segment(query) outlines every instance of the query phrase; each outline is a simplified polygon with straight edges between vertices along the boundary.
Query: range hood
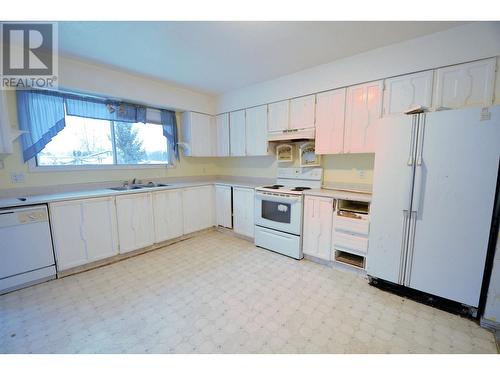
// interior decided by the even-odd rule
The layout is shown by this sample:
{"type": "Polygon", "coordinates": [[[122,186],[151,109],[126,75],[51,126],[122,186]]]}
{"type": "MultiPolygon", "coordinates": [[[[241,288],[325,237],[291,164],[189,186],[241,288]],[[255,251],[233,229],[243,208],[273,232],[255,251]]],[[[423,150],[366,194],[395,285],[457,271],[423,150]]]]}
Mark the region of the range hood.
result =
{"type": "Polygon", "coordinates": [[[268,141],[276,141],[297,140],[311,140],[315,139],[315,128],[308,128],[306,129],[287,129],[282,131],[268,132],[268,141]]]}

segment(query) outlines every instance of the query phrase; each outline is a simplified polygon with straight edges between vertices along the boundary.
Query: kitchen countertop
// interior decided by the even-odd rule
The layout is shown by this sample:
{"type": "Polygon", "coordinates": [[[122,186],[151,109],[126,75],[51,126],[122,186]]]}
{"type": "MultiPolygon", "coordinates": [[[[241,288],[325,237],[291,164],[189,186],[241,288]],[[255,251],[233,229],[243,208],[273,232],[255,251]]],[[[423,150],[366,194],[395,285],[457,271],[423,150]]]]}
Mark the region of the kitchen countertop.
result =
{"type": "Polygon", "coordinates": [[[334,189],[327,189],[321,188],[323,189],[312,189],[304,191],[304,195],[308,195],[317,196],[327,197],[337,199],[342,199],[359,201],[366,202],[371,202],[372,197],[371,193],[366,193],[354,192],[346,190],[334,189]]]}
{"type": "MultiPolygon", "coordinates": [[[[61,201],[112,196],[117,196],[125,194],[134,194],[191,187],[209,185],[213,184],[249,188],[253,188],[269,182],[265,181],[251,180],[232,178],[218,178],[214,179],[210,179],[194,181],[173,182],[169,181],[161,182],[169,185],[167,186],[121,191],[115,191],[108,188],[87,189],[47,194],[42,194],[24,195],[21,191],[18,197],[14,197],[0,198],[0,209],[3,208],[33,205],[61,201]],[[19,198],[26,198],[25,202],[19,199],[19,198]]],[[[118,182],[115,186],[119,186],[118,182]]]]}

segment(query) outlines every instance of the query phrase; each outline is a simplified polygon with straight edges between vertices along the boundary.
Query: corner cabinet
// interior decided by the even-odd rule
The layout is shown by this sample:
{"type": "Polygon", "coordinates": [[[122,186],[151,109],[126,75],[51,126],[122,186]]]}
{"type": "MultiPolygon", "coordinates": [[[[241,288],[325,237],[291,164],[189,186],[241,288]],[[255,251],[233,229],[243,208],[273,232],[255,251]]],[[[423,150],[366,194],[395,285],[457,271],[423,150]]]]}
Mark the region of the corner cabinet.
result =
{"type": "Polygon", "coordinates": [[[51,203],[49,205],[52,232],[58,272],[99,260],[117,255],[119,250],[117,228],[117,220],[114,197],[99,198],[67,201],[51,203]]]}
{"type": "Polygon", "coordinates": [[[237,187],[233,187],[233,216],[234,232],[252,238],[254,237],[254,189],[237,187]]]}
{"type": "Polygon", "coordinates": [[[436,70],[436,82],[434,102],[433,104],[436,109],[443,108],[457,108],[471,106],[489,106],[493,103],[493,98],[496,64],[496,57],[488,59],[442,68],[436,70]]]}
{"type": "Polygon", "coordinates": [[[118,226],[118,232],[120,247],[120,253],[124,253],[150,246],[155,242],[155,238],[153,216],[152,197],[152,193],[133,193],[129,194],[120,195],[116,197],[116,206],[118,226]]]}
{"type": "Polygon", "coordinates": [[[184,112],[182,115],[182,133],[182,143],[184,143],[184,155],[186,156],[205,157],[216,156],[217,150],[217,127],[215,117],[213,116],[195,112],[184,112]]]}
{"type": "Polygon", "coordinates": [[[268,142],[267,138],[268,124],[268,109],[267,105],[260,106],[246,109],[246,155],[251,156],[257,156],[268,155],[268,142]]]}
{"type": "Polygon", "coordinates": [[[315,149],[315,154],[338,154],[343,152],[344,148],[344,132],[345,112],[346,88],[340,89],[317,94],[316,99],[316,126],[315,149]]]}
{"type": "Polygon", "coordinates": [[[179,189],[175,190],[169,190],[159,191],[152,193],[154,221],[155,235],[155,242],[158,243],[182,236],[184,234],[183,229],[183,215],[182,194],[182,190],[179,189]]]}
{"type": "Polygon", "coordinates": [[[214,185],[208,185],[204,186],[201,186],[182,189],[183,221],[184,234],[188,234],[214,226],[215,226],[215,200],[214,185]]]}
{"type": "Polygon", "coordinates": [[[347,90],[345,125],[344,152],[349,153],[375,153],[375,125],[381,114],[383,81],[377,81],[350,87],[347,90]]]}
{"type": "Polygon", "coordinates": [[[222,157],[230,155],[230,142],[229,119],[229,113],[225,113],[216,116],[216,156],[222,157]]]}
{"type": "Polygon", "coordinates": [[[246,117],[245,110],[239,110],[241,111],[230,112],[229,118],[230,136],[230,156],[245,156],[246,152],[246,117]]]}
{"type": "Polygon", "coordinates": [[[330,261],[332,250],[332,226],[333,220],[334,202],[333,198],[309,196],[305,196],[304,205],[303,253],[323,260],[330,261]]]}

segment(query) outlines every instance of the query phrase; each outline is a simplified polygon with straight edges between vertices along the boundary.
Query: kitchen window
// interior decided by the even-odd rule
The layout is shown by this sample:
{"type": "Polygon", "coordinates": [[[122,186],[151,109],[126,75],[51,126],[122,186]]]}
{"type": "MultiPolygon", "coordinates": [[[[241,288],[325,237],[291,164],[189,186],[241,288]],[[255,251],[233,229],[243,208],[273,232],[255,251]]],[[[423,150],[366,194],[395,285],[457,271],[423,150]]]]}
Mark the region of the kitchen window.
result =
{"type": "Polygon", "coordinates": [[[158,124],[146,123],[129,123],[71,116],[65,115],[66,127],[55,136],[36,157],[36,166],[67,166],[90,165],[142,165],[169,164],[168,145],[164,136],[162,126],[158,124]]]}

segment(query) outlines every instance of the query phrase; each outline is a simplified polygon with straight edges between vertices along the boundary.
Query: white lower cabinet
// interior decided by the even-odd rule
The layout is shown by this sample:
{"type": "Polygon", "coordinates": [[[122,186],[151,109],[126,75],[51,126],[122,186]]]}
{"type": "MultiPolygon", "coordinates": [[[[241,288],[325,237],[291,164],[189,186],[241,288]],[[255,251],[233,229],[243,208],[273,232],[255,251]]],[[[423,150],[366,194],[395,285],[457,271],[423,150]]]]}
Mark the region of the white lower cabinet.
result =
{"type": "Polygon", "coordinates": [[[183,189],[182,194],[183,212],[184,234],[187,234],[211,227],[215,225],[215,200],[214,185],[207,185],[183,189]]]}
{"type": "Polygon", "coordinates": [[[233,187],[233,218],[234,232],[249,237],[254,237],[254,190],[249,188],[233,187]]]}
{"type": "Polygon", "coordinates": [[[318,258],[325,260],[331,260],[333,205],[333,198],[309,196],[306,196],[304,202],[304,208],[303,253],[318,258]]]}
{"type": "Polygon", "coordinates": [[[149,246],[155,242],[155,238],[153,216],[152,197],[151,193],[137,193],[121,195],[116,197],[116,206],[118,226],[118,231],[120,247],[120,253],[124,253],[149,246]]]}
{"type": "Polygon", "coordinates": [[[232,190],[231,186],[221,185],[215,185],[215,197],[216,219],[216,225],[228,228],[232,228],[232,190]]]}
{"type": "Polygon", "coordinates": [[[56,202],[49,205],[50,210],[51,224],[58,270],[65,270],[88,263],[113,256],[118,254],[117,218],[115,208],[114,197],[99,198],[56,202]]]}
{"type": "Polygon", "coordinates": [[[153,192],[153,206],[155,235],[155,242],[157,243],[169,240],[183,235],[183,217],[182,194],[182,190],[164,190],[164,191],[153,192]]]}

